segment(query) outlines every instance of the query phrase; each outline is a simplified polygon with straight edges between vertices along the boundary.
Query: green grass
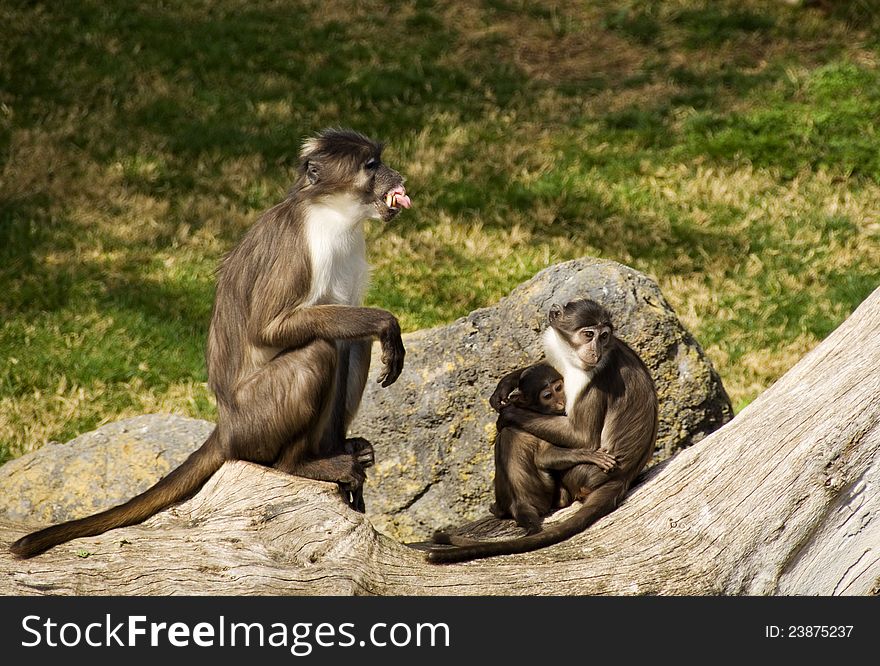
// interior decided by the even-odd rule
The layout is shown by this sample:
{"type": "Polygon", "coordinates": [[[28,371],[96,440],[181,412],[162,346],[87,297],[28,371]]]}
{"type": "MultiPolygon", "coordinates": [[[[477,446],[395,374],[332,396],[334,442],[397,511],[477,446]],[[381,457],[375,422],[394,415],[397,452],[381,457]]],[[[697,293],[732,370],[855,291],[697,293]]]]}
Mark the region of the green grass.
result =
{"type": "Polygon", "coordinates": [[[695,115],[686,126],[685,135],[692,155],[709,155],[717,160],[734,155],[755,165],[776,168],[784,177],[792,178],[807,166],[813,169],[828,169],[847,176],[865,176],[876,182],[880,179],[880,136],[877,121],[880,116],[880,89],[876,72],[864,69],[854,64],[839,61],[799,75],[792,75],[769,91],[761,90],[753,94],[753,107],[742,113],[730,114],[710,112],[695,115]]]}
{"type": "Polygon", "coordinates": [[[328,1],[83,2],[11,2],[0,8],[0,191],[0,461],[124,416],[162,409],[211,419],[215,407],[205,383],[203,356],[217,262],[261,212],[284,195],[304,136],[330,124],[356,127],[387,142],[387,159],[407,175],[415,207],[386,227],[368,226],[374,278],[367,301],[396,311],[407,330],[436,325],[491,303],[548,264],[588,254],[618,260],[652,275],[716,364],[738,409],[749,402],[843,320],[880,283],[880,17],[875,0],[801,7],[753,1],[649,0],[544,3],[512,0],[404,1],[387,10],[379,3],[328,1]]]}

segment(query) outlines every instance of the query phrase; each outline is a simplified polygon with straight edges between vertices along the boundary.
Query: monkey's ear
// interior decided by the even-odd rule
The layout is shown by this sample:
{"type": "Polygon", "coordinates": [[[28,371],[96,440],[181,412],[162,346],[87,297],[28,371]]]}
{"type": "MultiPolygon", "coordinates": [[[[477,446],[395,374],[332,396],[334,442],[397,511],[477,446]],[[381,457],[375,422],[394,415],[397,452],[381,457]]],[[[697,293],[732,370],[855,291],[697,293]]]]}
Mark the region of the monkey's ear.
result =
{"type": "Polygon", "coordinates": [[[522,402],[524,398],[524,395],[520,389],[516,388],[511,392],[507,398],[507,400],[502,402],[518,404],[522,402]]]}
{"type": "Polygon", "coordinates": [[[304,158],[308,155],[317,151],[320,143],[319,137],[313,137],[305,140],[302,145],[300,153],[300,159],[304,158]]]}
{"type": "Polygon", "coordinates": [[[563,309],[561,305],[555,303],[551,305],[548,315],[549,322],[553,322],[559,319],[563,313],[563,309]]]}
{"type": "Polygon", "coordinates": [[[314,185],[318,181],[319,177],[319,171],[318,167],[315,163],[311,161],[306,161],[306,176],[310,184],[314,185]]]}

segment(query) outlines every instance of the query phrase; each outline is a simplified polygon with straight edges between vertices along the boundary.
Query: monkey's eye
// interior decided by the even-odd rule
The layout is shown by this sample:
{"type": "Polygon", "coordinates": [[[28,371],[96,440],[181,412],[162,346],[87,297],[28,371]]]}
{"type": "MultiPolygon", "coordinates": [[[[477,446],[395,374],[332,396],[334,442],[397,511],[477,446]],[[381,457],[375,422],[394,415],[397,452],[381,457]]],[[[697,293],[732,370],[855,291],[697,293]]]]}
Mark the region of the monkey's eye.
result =
{"type": "Polygon", "coordinates": [[[551,399],[552,395],[549,391],[546,391],[541,394],[541,396],[543,400],[547,400],[551,399]]]}
{"type": "Polygon", "coordinates": [[[595,335],[594,331],[590,330],[583,330],[583,335],[587,341],[592,341],[595,335]]]}
{"type": "Polygon", "coordinates": [[[370,170],[374,170],[378,168],[379,162],[376,158],[370,158],[364,165],[365,169],[370,170]]]}
{"type": "Polygon", "coordinates": [[[319,172],[318,167],[313,164],[309,164],[307,170],[307,176],[310,182],[313,184],[318,180],[319,172]]]}
{"type": "Polygon", "coordinates": [[[609,336],[609,333],[606,331],[604,331],[601,335],[600,337],[603,342],[608,340],[609,336]]]}

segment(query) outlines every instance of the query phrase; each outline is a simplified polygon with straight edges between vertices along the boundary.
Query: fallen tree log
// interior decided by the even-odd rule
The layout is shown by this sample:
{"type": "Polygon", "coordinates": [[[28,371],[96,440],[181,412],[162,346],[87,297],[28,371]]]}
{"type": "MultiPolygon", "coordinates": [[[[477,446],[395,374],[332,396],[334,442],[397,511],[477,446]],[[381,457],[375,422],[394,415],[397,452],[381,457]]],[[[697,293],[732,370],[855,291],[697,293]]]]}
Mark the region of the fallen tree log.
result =
{"type": "MultiPolygon", "coordinates": [[[[618,510],[570,541],[529,554],[444,566],[426,564],[422,553],[377,533],[365,517],[344,507],[334,486],[295,478],[245,462],[227,463],[195,497],[137,526],[65,544],[31,560],[15,560],[4,547],[0,558],[2,594],[604,594],[878,594],[880,582],[880,288],[828,338],[725,427],[651,471],[618,510]]],[[[510,525],[486,518],[459,530],[467,534],[501,534],[510,525]]],[[[0,539],[6,547],[28,527],[7,522],[0,524],[0,539]]]]}

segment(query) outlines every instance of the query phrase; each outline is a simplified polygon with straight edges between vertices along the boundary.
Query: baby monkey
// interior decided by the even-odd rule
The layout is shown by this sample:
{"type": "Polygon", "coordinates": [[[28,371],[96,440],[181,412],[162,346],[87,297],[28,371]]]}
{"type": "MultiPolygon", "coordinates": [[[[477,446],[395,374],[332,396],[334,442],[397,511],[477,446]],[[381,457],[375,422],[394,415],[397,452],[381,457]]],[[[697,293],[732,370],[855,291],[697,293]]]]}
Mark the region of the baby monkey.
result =
{"type": "MultiPolygon", "coordinates": [[[[557,473],[581,464],[593,463],[606,472],[615,468],[616,460],[604,451],[590,451],[559,447],[513,426],[499,427],[495,442],[495,501],[489,509],[498,518],[512,518],[529,534],[540,532],[543,518],[555,509],[568,506],[572,501],[571,494],[561,485],[557,473]]],[[[517,386],[501,404],[502,410],[509,405],[546,415],[565,415],[566,398],[562,375],[547,363],[539,363],[528,368],[522,372],[517,386]]]]}

